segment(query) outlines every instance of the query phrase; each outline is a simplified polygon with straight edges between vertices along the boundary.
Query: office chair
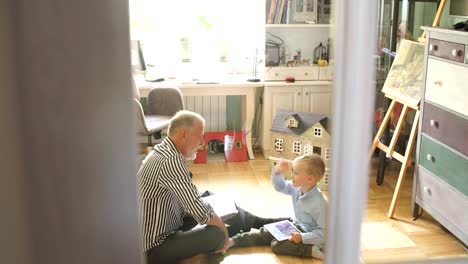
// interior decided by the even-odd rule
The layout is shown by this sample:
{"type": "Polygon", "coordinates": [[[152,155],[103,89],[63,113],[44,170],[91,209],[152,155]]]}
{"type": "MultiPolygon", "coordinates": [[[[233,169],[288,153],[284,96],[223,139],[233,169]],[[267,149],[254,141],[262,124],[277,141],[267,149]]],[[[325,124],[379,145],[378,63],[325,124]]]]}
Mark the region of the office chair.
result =
{"type": "Polygon", "coordinates": [[[148,139],[147,146],[151,148],[153,147],[153,138],[157,140],[162,138],[161,132],[168,127],[170,120],[175,113],[184,109],[183,98],[179,89],[175,87],[157,87],[150,90],[147,99],[146,114],[140,102],[140,96],[134,80],[133,78],[132,89],[133,87],[133,100],[135,109],[137,116],[137,130],[140,135],[145,135],[148,139]]]}

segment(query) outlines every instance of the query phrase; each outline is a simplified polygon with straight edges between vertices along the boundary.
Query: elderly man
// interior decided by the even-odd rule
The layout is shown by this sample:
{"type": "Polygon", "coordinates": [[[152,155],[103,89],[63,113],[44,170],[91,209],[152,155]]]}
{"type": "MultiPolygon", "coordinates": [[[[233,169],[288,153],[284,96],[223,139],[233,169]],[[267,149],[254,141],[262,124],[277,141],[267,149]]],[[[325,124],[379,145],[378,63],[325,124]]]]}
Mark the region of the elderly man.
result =
{"type": "Polygon", "coordinates": [[[228,241],[228,233],[224,223],[208,204],[202,201],[198,191],[191,178],[191,174],[186,165],[186,160],[194,160],[198,147],[203,144],[204,120],[200,115],[189,111],[180,111],[172,118],[168,130],[168,135],[161,144],[155,146],[138,172],[142,212],[144,249],[147,255],[147,263],[172,263],[201,253],[220,252],[227,249],[228,241]],[[196,222],[207,225],[196,229],[184,222],[185,216],[191,216],[196,222]]]}
{"type": "Polygon", "coordinates": [[[198,114],[188,111],[179,111],[171,120],[168,131],[168,137],[160,144],[156,146],[148,156],[138,172],[142,211],[144,249],[147,255],[148,263],[172,263],[202,253],[208,253],[226,251],[228,244],[228,236],[232,236],[240,232],[247,232],[252,228],[260,228],[265,224],[284,220],[290,218],[264,218],[256,216],[238,207],[238,214],[225,221],[229,226],[228,231],[222,220],[214,212],[210,205],[201,200],[201,196],[193,182],[185,160],[191,160],[195,159],[198,147],[203,145],[204,119],[198,114]],[[197,223],[206,224],[204,227],[193,229],[197,223]]]}

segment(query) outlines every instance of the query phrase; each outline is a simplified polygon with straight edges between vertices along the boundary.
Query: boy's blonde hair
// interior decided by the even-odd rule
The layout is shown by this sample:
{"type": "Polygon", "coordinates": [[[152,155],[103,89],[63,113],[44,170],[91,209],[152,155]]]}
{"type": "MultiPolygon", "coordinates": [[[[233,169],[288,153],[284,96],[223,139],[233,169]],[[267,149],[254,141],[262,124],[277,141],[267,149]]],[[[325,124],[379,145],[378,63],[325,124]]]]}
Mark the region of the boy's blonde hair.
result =
{"type": "Polygon", "coordinates": [[[319,181],[323,177],[325,170],[325,164],[321,156],[317,154],[307,154],[298,157],[294,159],[293,163],[293,167],[300,163],[304,169],[304,172],[308,174],[317,177],[319,181]]]}

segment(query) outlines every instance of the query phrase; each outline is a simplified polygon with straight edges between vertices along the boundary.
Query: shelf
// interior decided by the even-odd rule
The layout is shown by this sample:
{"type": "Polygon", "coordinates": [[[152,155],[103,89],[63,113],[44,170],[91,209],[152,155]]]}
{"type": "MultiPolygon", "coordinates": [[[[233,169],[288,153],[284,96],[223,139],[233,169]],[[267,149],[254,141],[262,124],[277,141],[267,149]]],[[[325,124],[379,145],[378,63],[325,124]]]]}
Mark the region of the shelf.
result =
{"type": "Polygon", "coordinates": [[[264,81],[263,85],[267,87],[274,87],[281,86],[279,87],[292,86],[296,86],[315,85],[315,86],[322,85],[332,85],[333,83],[332,81],[322,80],[315,80],[311,81],[297,81],[290,83],[292,82],[278,81],[264,81]]]}
{"type": "Polygon", "coordinates": [[[265,28],[329,28],[333,25],[331,24],[265,24],[265,28]]]}

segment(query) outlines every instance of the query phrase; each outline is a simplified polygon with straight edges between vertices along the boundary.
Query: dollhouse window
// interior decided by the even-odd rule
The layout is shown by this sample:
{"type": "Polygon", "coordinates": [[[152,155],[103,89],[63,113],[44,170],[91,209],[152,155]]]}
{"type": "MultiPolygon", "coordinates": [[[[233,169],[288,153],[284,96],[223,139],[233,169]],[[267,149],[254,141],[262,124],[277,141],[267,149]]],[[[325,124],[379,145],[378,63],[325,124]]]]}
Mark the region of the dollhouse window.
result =
{"type": "Polygon", "coordinates": [[[329,169],[326,169],[323,177],[323,181],[325,185],[328,185],[329,181],[329,176],[330,174],[329,169]]]}
{"type": "Polygon", "coordinates": [[[311,145],[309,144],[305,144],[304,147],[304,154],[307,155],[311,154],[313,153],[313,149],[311,145]]]}
{"type": "Polygon", "coordinates": [[[289,128],[294,127],[295,127],[295,120],[293,119],[289,119],[288,122],[288,126],[289,128]]]}
{"type": "Polygon", "coordinates": [[[283,139],[279,138],[276,138],[275,141],[275,150],[279,152],[282,152],[283,150],[283,141],[284,143],[283,139]]]}
{"type": "Polygon", "coordinates": [[[322,129],[317,127],[315,128],[314,129],[314,136],[321,137],[322,137],[322,129]]]}
{"type": "Polygon", "coordinates": [[[302,154],[301,153],[301,142],[299,141],[293,141],[293,154],[298,155],[302,154]]]}
{"type": "Polygon", "coordinates": [[[314,146],[313,149],[313,153],[316,154],[320,155],[321,157],[321,147],[314,146]]]}
{"type": "Polygon", "coordinates": [[[330,160],[331,156],[331,149],[329,148],[325,148],[325,160],[330,160]]]}

